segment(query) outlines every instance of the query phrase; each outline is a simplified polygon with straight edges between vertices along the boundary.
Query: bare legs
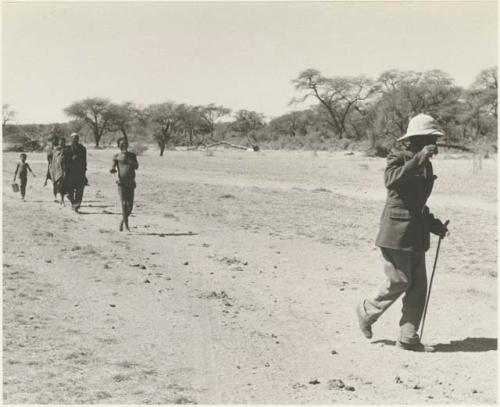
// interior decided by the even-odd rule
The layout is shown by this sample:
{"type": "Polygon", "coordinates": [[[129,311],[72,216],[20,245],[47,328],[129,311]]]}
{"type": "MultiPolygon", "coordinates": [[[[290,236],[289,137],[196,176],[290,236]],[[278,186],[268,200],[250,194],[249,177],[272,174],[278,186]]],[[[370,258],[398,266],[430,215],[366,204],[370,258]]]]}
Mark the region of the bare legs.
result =
{"type": "Polygon", "coordinates": [[[128,231],[130,231],[129,226],[128,220],[133,208],[134,200],[134,187],[122,185],[118,186],[122,209],[122,219],[120,223],[119,230],[123,231],[124,227],[128,231]]]}

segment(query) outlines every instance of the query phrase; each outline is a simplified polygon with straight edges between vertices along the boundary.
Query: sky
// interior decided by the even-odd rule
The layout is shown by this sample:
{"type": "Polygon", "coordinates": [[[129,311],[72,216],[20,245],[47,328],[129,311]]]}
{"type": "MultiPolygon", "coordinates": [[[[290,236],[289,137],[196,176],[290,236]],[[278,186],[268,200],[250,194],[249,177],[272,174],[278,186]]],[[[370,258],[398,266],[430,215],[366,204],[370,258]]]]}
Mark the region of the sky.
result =
{"type": "Polygon", "coordinates": [[[441,69],[449,73],[461,87],[470,85],[481,70],[497,64],[497,5],[496,1],[454,2],[419,2],[215,2],[7,2],[2,3],[2,103],[8,103],[17,113],[17,123],[48,123],[68,121],[62,110],[74,101],[89,97],[105,97],[117,102],[131,101],[139,105],[171,101],[195,105],[217,103],[235,110],[243,109],[254,110],[271,117],[304,107],[288,105],[296,94],[291,82],[303,69],[314,68],[328,76],[356,76],[361,74],[375,78],[387,69],[418,70],[441,69]]]}

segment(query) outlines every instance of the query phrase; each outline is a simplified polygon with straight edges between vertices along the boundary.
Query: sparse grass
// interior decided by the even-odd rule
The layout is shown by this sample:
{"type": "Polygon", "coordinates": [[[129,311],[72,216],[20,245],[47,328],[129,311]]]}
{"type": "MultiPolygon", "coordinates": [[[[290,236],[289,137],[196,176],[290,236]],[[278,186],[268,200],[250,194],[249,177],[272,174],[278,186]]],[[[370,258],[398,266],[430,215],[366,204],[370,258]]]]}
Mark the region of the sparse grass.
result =
{"type": "Polygon", "coordinates": [[[133,368],[138,366],[140,365],[134,362],[128,361],[124,361],[116,363],[116,366],[121,367],[127,369],[133,368]]]}
{"type": "Polygon", "coordinates": [[[113,381],[118,382],[122,382],[128,380],[129,380],[130,376],[121,374],[117,374],[112,377],[113,381]]]}

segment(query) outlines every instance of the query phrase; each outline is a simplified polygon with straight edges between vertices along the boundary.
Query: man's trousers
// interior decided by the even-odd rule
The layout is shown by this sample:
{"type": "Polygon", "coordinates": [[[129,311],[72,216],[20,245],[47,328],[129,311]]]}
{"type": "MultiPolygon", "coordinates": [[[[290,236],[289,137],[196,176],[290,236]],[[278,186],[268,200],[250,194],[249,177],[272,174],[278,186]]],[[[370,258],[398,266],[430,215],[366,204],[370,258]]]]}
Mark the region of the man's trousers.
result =
{"type": "Polygon", "coordinates": [[[77,211],[80,207],[82,202],[85,185],[86,184],[81,184],[83,185],[72,185],[67,187],[67,191],[66,192],[68,196],[73,208],[77,211]]]}
{"type": "Polygon", "coordinates": [[[420,341],[417,333],[425,305],[427,290],[427,283],[425,259],[425,252],[421,251],[414,252],[385,248],[381,248],[384,261],[384,271],[386,278],[385,282],[380,286],[374,296],[364,300],[362,304],[363,316],[367,323],[372,324],[385,312],[387,308],[403,294],[402,316],[400,320],[400,335],[399,340],[404,343],[412,344],[420,341]]]}

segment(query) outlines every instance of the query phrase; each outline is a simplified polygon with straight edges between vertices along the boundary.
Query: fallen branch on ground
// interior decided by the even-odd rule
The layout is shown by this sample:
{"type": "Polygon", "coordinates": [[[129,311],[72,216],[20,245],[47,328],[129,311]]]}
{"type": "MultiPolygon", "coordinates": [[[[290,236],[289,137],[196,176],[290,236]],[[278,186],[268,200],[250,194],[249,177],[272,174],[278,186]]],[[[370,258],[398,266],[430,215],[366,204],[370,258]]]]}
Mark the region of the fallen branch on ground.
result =
{"type": "Polygon", "coordinates": [[[220,142],[215,143],[208,145],[206,145],[205,148],[209,148],[214,147],[221,145],[223,145],[238,149],[246,150],[252,147],[248,147],[239,145],[232,144],[228,142],[224,141],[222,141],[220,142]]]}

